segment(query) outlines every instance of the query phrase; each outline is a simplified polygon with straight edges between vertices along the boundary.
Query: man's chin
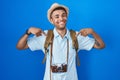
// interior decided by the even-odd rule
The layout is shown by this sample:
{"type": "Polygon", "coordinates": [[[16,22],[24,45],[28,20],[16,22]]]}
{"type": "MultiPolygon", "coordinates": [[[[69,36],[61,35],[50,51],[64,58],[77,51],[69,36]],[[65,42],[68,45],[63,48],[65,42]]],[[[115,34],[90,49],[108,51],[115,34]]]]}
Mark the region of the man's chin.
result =
{"type": "Polygon", "coordinates": [[[56,26],[57,29],[62,30],[66,29],[66,25],[59,25],[61,26],[56,26]]]}
{"type": "Polygon", "coordinates": [[[58,29],[63,30],[65,29],[65,26],[62,26],[58,29]]]}

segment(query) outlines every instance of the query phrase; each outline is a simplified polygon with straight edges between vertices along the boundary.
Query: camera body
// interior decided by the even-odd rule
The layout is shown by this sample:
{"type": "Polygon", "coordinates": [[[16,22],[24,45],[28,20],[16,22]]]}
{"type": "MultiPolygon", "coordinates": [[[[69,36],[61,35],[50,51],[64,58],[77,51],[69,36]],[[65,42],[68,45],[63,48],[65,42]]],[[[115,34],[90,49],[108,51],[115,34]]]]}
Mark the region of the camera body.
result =
{"type": "Polygon", "coordinates": [[[67,64],[53,64],[52,66],[51,64],[51,69],[53,73],[63,72],[67,72],[67,64]]]}

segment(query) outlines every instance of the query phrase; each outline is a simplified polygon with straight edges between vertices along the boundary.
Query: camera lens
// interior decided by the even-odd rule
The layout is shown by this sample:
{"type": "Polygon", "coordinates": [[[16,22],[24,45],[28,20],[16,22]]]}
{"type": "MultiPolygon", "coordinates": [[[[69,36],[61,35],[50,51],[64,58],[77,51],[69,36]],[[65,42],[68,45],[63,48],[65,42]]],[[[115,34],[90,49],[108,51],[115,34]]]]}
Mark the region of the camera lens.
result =
{"type": "Polygon", "coordinates": [[[57,69],[58,71],[62,70],[62,67],[58,67],[57,69]]]}

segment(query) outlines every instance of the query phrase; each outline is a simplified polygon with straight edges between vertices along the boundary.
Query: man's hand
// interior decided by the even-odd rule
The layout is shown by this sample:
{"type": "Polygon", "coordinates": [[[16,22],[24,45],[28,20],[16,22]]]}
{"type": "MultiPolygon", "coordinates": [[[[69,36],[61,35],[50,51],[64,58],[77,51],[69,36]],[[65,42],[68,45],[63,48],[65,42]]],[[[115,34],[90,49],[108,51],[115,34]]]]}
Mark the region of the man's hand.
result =
{"type": "Polygon", "coordinates": [[[93,29],[89,28],[87,28],[80,30],[80,31],[77,35],[81,34],[82,36],[86,36],[93,33],[94,32],[93,29]]]}
{"type": "Polygon", "coordinates": [[[94,33],[93,29],[89,28],[87,28],[80,30],[80,31],[77,35],[77,37],[80,33],[82,36],[88,36],[90,34],[94,37],[95,41],[94,48],[96,48],[101,49],[105,47],[105,45],[103,41],[99,35],[95,32],[94,33]]]}
{"type": "Polygon", "coordinates": [[[42,35],[43,33],[46,37],[46,33],[39,28],[31,27],[30,29],[29,27],[28,33],[30,33],[36,35],[37,37],[42,35]]]}
{"type": "Polygon", "coordinates": [[[26,49],[28,48],[27,41],[27,39],[29,35],[28,34],[33,34],[37,36],[37,37],[42,35],[42,34],[46,36],[46,33],[41,30],[41,29],[33,27],[32,27],[28,29],[27,34],[24,35],[20,38],[16,46],[16,48],[21,50],[26,49]]]}

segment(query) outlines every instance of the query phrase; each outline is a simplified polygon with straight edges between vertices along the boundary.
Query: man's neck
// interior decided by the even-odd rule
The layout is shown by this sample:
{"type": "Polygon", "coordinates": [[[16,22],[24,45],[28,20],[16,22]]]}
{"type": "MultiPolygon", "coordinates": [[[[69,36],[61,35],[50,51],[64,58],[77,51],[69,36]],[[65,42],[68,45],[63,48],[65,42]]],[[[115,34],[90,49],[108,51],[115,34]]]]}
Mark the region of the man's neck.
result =
{"type": "Polygon", "coordinates": [[[67,31],[66,28],[64,29],[56,29],[58,33],[59,33],[62,38],[64,37],[67,31]]]}

